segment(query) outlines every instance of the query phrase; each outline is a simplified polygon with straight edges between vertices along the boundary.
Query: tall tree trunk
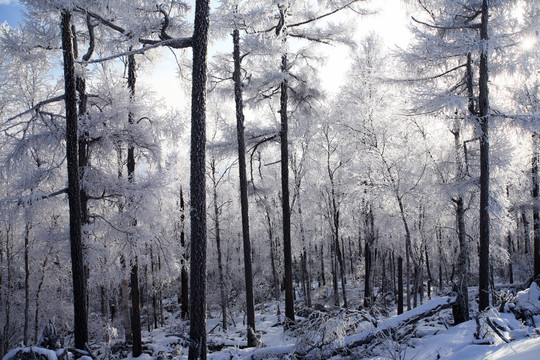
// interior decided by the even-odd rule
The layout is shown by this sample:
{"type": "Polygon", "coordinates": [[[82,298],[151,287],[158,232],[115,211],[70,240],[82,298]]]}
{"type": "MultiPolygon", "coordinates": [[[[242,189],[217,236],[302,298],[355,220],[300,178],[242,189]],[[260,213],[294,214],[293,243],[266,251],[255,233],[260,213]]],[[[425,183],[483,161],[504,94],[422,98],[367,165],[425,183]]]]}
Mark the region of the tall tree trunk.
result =
{"type": "Polygon", "coordinates": [[[10,224],[7,224],[5,231],[5,250],[6,262],[5,266],[7,270],[5,287],[6,291],[4,301],[4,324],[2,330],[3,337],[1,339],[0,352],[3,357],[7,353],[11,346],[10,342],[11,326],[11,313],[12,297],[14,286],[13,287],[14,273],[13,264],[11,239],[12,237],[11,233],[12,229],[10,224]]]}
{"type": "Polygon", "coordinates": [[[508,280],[510,284],[514,284],[514,273],[513,269],[514,253],[514,247],[512,239],[511,231],[507,231],[507,250],[509,255],[508,268],[508,280]]]}
{"type": "Polygon", "coordinates": [[[42,265],[42,271],[39,283],[37,288],[36,295],[35,303],[36,303],[35,307],[34,326],[34,340],[37,342],[39,334],[39,326],[40,304],[40,298],[43,285],[50,252],[45,255],[44,261],[42,265]]]}
{"type": "Polygon", "coordinates": [[[321,244],[321,254],[320,258],[321,262],[321,272],[320,279],[321,277],[322,286],[325,287],[326,285],[325,269],[324,264],[324,247],[322,242],[321,244]]]}
{"type": "MultiPolygon", "coordinates": [[[[151,268],[152,282],[152,304],[153,312],[154,328],[155,330],[158,326],[158,304],[157,293],[156,268],[155,270],[156,265],[154,260],[155,258],[153,255],[152,245],[151,247],[150,245],[151,268]]],[[[150,323],[150,318],[148,315],[148,323],[150,323]]],[[[148,288],[148,284],[146,287],[148,288]]],[[[147,313],[149,312],[148,310],[147,313]]]]}
{"type": "MultiPolygon", "coordinates": [[[[345,263],[344,258],[341,247],[339,241],[339,217],[340,215],[339,210],[335,210],[334,215],[334,224],[335,232],[334,236],[336,251],[336,256],[338,261],[340,272],[341,283],[342,287],[342,291],[344,303],[344,307],[347,308],[348,304],[346,294],[346,284],[345,263]]],[[[335,200],[334,201],[334,208],[336,207],[335,200]]]]}
{"type": "Polygon", "coordinates": [[[354,254],[352,245],[352,241],[350,237],[348,237],[348,244],[349,254],[350,268],[350,272],[352,276],[353,274],[353,280],[354,278],[355,271],[354,266],[354,254]]]}
{"type": "Polygon", "coordinates": [[[403,259],[400,255],[398,258],[398,309],[397,311],[398,315],[403,313],[404,308],[403,299],[403,290],[404,292],[403,283],[403,259]]]}
{"type": "Polygon", "coordinates": [[[206,164],[205,154],[206,144],[206,97],[208,34],[209,22],[209,0],[196,0],[193,39],[193,55],[191,121],[190,187],[191,205],[190,215],[191,221],[190,291],[190,338],[192,342],[189,351],[189,360],[206,360],[207,356],[206,341],[206,263],[207,243],[206,220],[206,178],[205,174],[206,164]]]}
{"type": "Polygon", "coordinates": [[[180,224],[181,228],[180,235],[180,245],[183,251],[181,259],[181,276],[180,293],[181,315],[182,319],[186,320],[189,316],[189,278],[187,266],[189,259],[185,238],[185,204],[184,200],[182,186],[180,189],[180,197],[179,201],[180,213],[180,224]]]}
{"type": "Polygon", "coordinates": [[[465,221],[464,212],[465,214],[463,200],[460,196],[458,199],[455,199],[456,207],[456,219],[458,227],[458,237],[460,249],[457,266],[458,270],[457,289],[457,294],[456,303],[453,307],[454,323],[458,324],[469,320],[469,309],[468,286],[468,244],[465,231],[465,221]]]}
{"type": "Polygon", "coordinates": [[[530,241],[530,225],[527,213],[524,209],[521,212],[521,221],[523,225],[522,242],[523,240],[522,248],[520,249],[524,255],[529,253],[530,241]]]}
{"type": "Polygon", "coordinates": [[[211,164],[211,174],[213,185],[214,221],[215,232],[215,236],[217,255],[218,267],[219,283],[221,299],[222,323],[223,332],[227,330],[227,300],[226,296],[223,263],[222,259],[220,223],[219,219],[220,215],[218,204],[218,199],[217,190],[218,182],[216,176],[216,168],[215,159],[212,159],[211,164]]]}
{"type": "MultiPolygon", "coordinates": [[[[286,77],[282,81],[280,88],[281,92],[280,107],[281,128],[280,132],[281,152],[281,174],[282,196],[283,228],[284,259],[285,271],[284,277],[285,289],[285,315],[289,322],[295,322],[293,285],[292,274],[292,258],[291,235],[291,218],[289,196],[288,140],[288,81],[286,77]]],[[[288,74],[288,62],[287,55],[283,54],[282,61],[281,70],[284,74],[288,74]]]]}
{"type": "Polygon", "coordinates": [[[534,279],[540,286],[540,200],[539,196],[540,190],[540,176],[539,172],[540,152],[540,134],[534,132],[533,137],[533,146],[532,169],[533,191],[532,189],[533,205],[533,224],[534,236],[533,234],[534,242],[534,279]]]}
{"type": "Polygon", "coordinates": [[[133,344],[132,351],[133,357],[139,357],[142,353],[141,329],[140,310],[140,295],[138,273],[138,260],[136,256],[131,266],[130,282],[131,298],[132,309],[131,310],[131,318],[132,340],[133,344]]]}
{"type": "MultiPolygon", "coordinates": [[[[131,324],[131,318],[129,304],[129,285],[128,280],[124,275],[121,280],[120,289],[120,310],[124,329],[125,343],[128,344],[132,344],[133,338],[131,324]]],[[[122,145],[119,141],[117,144],[117,155],[118,175],[118,179],[121,179],[123,175],[123,168],[124,164],[122,152],[122,145]]],[[[122,254],[120,257],[120,263],[123,273],[125,273],[126,266],[126,262],[125,258],[122,254]]],[[[119,212],[122,213],[124,210],[124,204],[120,200],[118,207],[119,212]]]]}
{"type": "MultiPolygon", "coordinates": [[[[468,276],[469,261],[469,249],[465,226],[465,211],[463,198],[464,194],[461,191],[456,197],[452,199],[455,205],[455,211],[459,248],[459,252],[457,262],[457,282],[455,290],[457,294],[455,306],[454,304],[453,308],[454,323],[458,324],[469,320],[468,276]]],[[[466,176],[464,161],[464,151],[461,139],[461,120],[456,116],[453,127],[454,143],[456,163],[456,180],[459,184],[464,181],[466,176]]],[[[468,53],[467,62],[467,76],[469,107],[469,113],[472,117],[475,111],[474,106],[474,100],[472,84],[472,64],[471,55],[468,53]]]]}
{"type": "Polygon", "coordinates": [[[339,307],[340,303],[339,298],[338,272],[338,270],[337,253],[335,241],[332,239],[330,247],[331,256],[332,276],[332,280],[334,300],[334,306],[339,307]]]}
{"type": "MultiPolygon", "coordinates": [[[[132,259],[131,268],[130,285],[132,309],[131,323],[133,339],[133,347],[132,349],[133,357],[139,357],[142,353],[141,327],[140,310],[140,294],[138,272],[138,258],[136,257],[132,259]]],[[[130,99],[133,100],[135,94],[136,72],[136,65],[134,55],[128,55],[128,87],[130,91],[130,99]]],[[[135,183],[135,151],[134,144],[130,143],[128,146],[127,162],[128,178],[129,183],[135,183]]],[[[133,232],[137,224],[137,221],[134,215],[133,203],[134,199],[128,199],[131,210],[132,222],[133,232]]],[[[134,123],[134,114],[130,112],[128,116],[129,125],[132,126],[134,123]]]]}
{"type": "Polygon", "coordinates": [[[488,44],[489,38],[488,34],[489,4],[489,0],[482,0],[480,35],[481,44],[479,84],[479,121],[481,130],[480,141],[480,210],[479,221],[480,231],[479,266],[479,310],[482,311],[489,307],[489,267],[490,257],[489,253],[490,239],[489,193],[490,183],[489,152],[490,147],[489,142],[489,113],[490,109],[489,102],[488,83],[489,79],[488,58],[488,44]]]}
{"type": "Polygon", "coordinates": [[[368,307],[372,305],[372,300],[371,277],[371,260],[372,254],[370,244],[366,236],[366,240],[364,248],[365,253],[364,258],[365,269],[364,286],[364,307],[368,307]]]}
{"type": "Polygon", "coordinates": [[[24,271],[25,275],[24,288],[25,292],[24,315],[23,340],[24,345],[29,347],[30,315],[30,276],[29,253],[29,249],[30,231],[32,227],[30,220],[27,220],[25,226],[24,249],[24,271]]]}
{"type": "Polygon", "coordinates": [[[276,242],[274,239],[273,230],[273,226],[270,215],[270,210],[269,205],[265,206],[266,213],[266,217],[268,229],[268,236],[270,244],[270,259],[271,263],[274,294],[275,300],[279,300],[281,291],[280,290],[280,282],[276,264],[277,249],[276,248],[276,242]]]}
{"type": "MultiPolygon", "coordinates": [[[[121,310],[124,328],[125,334],[125,341],[128,345],[133,343],[133,335],[131,323],[131,317],[129,303],[129,284],[127,279],[122,279],[121,286],[121,310]]],[[[124,257],[121,260],[123,270],[126,268],[124,257]]]]}
{"type": "Polygon", "coordinates": [[[75,81],[74,57],[71,27],[71,14],[67,11],[62,11],[61,25],[62,31],[62,43],[64,66],[65,97],[66,115],[66,146],[68,174],[68,191],[70,226],[70,240],[72,267],[74,307],[74,330],[75,348],[84,349],[88,341],[87,293],[83,255],[81,207],[78,150],[78,130],[77,99],[75,81]]]}
{"type": "Polygon", "coordinates": [[[252,347],[257,345],[257,340],[255,334],[255,316],[254,309],[253,278],[251,252],[251,245],[249,229],[249,215],[247,185],[246,162],[245,156],[246,150],[245,146],[244,129],[243,97],[242,92],[241,69],[241,64],[239,30],[234,28],[233,35],[233,43],[234,49],[233,53],[234,61],[234,71],[233,75],[236,110],[238,150],[240,191],[242,223],[242,230],[244,254],[245,281],[246,293],[247,333],[248,346],[252,347]]]}

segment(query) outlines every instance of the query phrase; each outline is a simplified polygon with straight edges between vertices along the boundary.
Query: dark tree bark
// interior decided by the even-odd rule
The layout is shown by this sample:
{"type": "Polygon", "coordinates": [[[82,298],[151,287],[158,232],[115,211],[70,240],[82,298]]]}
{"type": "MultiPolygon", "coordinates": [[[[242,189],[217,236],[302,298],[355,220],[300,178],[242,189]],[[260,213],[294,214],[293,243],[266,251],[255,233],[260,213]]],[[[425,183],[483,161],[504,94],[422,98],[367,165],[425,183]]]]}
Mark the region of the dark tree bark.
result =
{"type": "MultiPolygon", "coordinates": [[[[456,197],[452,199],[455,205],[456,220],[459,248],[459,253],[457,263],[457,284],[455,285],[456,297],[456,301],[453,307],[454,323],[458,324],[469,320],[468,276],[469,260],[469,250],[465,224],[465,211],[463,198],[464,194],[461,191],[456,197]]],[[[456,181],[460,182],[464,181],[466,177],[466,173],[463,159],[464,155],[461,137],[461,120],[456,116],[452,132],[454,136],[454,141],[456,164],[456,181]]],[[[475,112],[474,105],[474,100],[472,84],[472,64],[470,53],[467,58],[467,72],[466,76],[467,82],[469,105],[469,115],[473,117],[475,112]]]]}
{"type": "Polygon", "coordinates": [[[321,266],[321,272],[320,279],[321,277],[322,286],[325,287],[326,285],[326,280],[324,262],[324,247],[322,243],[321,244],[321,250],[320,254],[321,266]]]}
{"type": "Polygon", "coordinates": [[[336,245],[334,239],[332,238],[330,246],[331,264],[332,284],[333,288],[334,302],[334,306],[339,307],[340,305],[339,296],[338,273],[338,266],[336,250],[336,245]]]}
{"type": "Polygon", "coordinates": [[[191,291],[190,302],[190,339],[192,343],[189,350],[189,360],[207,360],[206,335],[206,267],[207,240],[206,223],[206,177],[205,170],[206,162],[205,158],[206,140],[206,112],[207,56],[209,20],[209,0],[196,0],[193,40],[192,98],[191,111],[191,143],[190,166],[190,204],[191,232],[190,287],[191,291]]]}
{"type": "Polygon", "coordinates": [[[142,353],[141,329],[140,310],[140,295],[138,275],[138,269],[137,258],[135,258],[131,267],[130,279],[131,301],[132,305],[131,318],[132,338],[133,346],[132,351],[133,357],[139,357],[142,353]]]}
{"type": "Polygon", "coordinates": [[[521,214],[521,221],[523,225],[522,234],[522,242],[523,242],[522,246],[520,250],[523,254],[527,254],[529,253],[530,241],[530,224],[528,219],[528,215],[526,211],[522,209],[521,214]]]}
{"type": "MultiPolygon", "coordinates": [[[[295,322],[292,270],[291,226],[291,214],[290,209],[289,196],[288,139],[288,80],[284,78],[280,87],[281,92],[280,107],[281,128],[280,132],[281,152],[281,174],[282,196],[283,228],[284,259],[285,271],[284,286],[285,284],[285,315],[289,322],[295,322]]],[[[282,58],[281,72],[288,73],[288,61],[287,56],[285,53],[282,58]]]]}
{"type": "Polygon", "coordinates": [[[183,250],[183,253],[181,261],[181,286],[180,293],[181,315],[184,320],[189,317],[189,277],[187,267],[187,263],[189,259],[188,254],[185,238],[185,205],[182,188],[180,188],[180,194],[179,205],[181,214],[180,215],[180,224],[181,228],[180,233],[180,244],[183,250]]]}
{"type": "Polygon", "coordinates": [[[489,39],[488,32],[489,8],[489,0],[483,0],[481,10],[481,17],[480,36],[481,44],[479,84],[479,121],[481,130],[480,141],[480,207],[479,224],[480,228],[479,267],[479,310],[482,311],[489,307],[489,267],[490,257],[489,253],[490,239],[489,193],[490,183],[489,153],[490,149],[489,140],[489,110],[490,112],[488,85],[489,78],[488,61],[488,48],[487,43],[489,39]]]}
{"type": "Polygon", "coordinates": [[[276,242],[274,238],[274,230],[270,215],[270,211],[269,204],[265,206],[266,217],[268,229],[268,234],[270,249],[270,257],[272,273],[273,284],[274,292],[274,296],[276,300],[279,300],[281,291],[280,288],[280,282],[276,264],[277,260],[276,258],[277,256],[276,242]]]}
{"type": "Polygon", "coordinates": [[[509,254],[508,271],[508,280],[510,284],[514,284],[514,273],[513,269],[514,253],[514,249],[511,232],[509,230],[507,233],[507,250],[509,254]]]}
{"type": "Polygon", "coordinates": [[[30,282],[29,284],[30,277],[29,254],[29,249],[30,231],[32,227],[30,220],[27,220],[25,226],[24,249],[24,270],[25,276],[24,287],[25,293],[24,316],[23,339],[23,343],[26,347],[30,345],[29,341],[30,321],[30,282]]]}
{"type": "Polygon", "coordinates": [[[218,200],[217,189],[219,181],[216,177],[216,165],[214,157],[211,162],[211,177],[213,184],[214,221],[216,248],[217,253],[218,271],[221,300],[222,321],[222,325],[223,331],[227,331],[227,302],[225,284],[223,264],[222,255],[221,244],[220,217],[220,212],[218,204],[218,200]]]}
{"type": "MultiPolygon", "coordinates": [[[[50,254],[50,250],[45,256],[42,266],[42,270],[40,280],[37,288],[35,301],[36,305],[35,304],[34,327],[34,338],[37,342],[39,334],[39,326],[40,304],[40,298],[45,278],[46,274],[46,269],[49,259],[50,254]]],[[[1,243],[0,246],[1,248],[1,243]]],[[[1,280],[0,283],[1,285],[1,280]]]]}
{"type": "Polygon", "coordinates": [[[65,97],[66,115],[66,153],[68,172],[68,192],[70,227],[70,240],[72,267],[74,307],[74,333],[75,347],[79,349],[85,349],[88,339],[87,292],[83,255],[81,207],[78,150],[78,130],[77,97],[76,93],[74,59],[71,25],[71,14],[63,10],[61,19],[62,37],[62,43],[64,66],[65,97]]]}
{"type": "Polygon", "coordinates": [[[249,214],[247,185],[246,161],[245,156],[246,150],[245,146],[244,129],[243,97],[242,92],[241,69],[241,64],[239,30],[234,28],[233,35],[233,43],[234,71],[233,75],[236,110],[238,150],[240,191],[242,226],[242,230],[244,258],[246,297],[247,333],[248,346],[252,347],[257,345],[257,340],[255,334],[255,316],[254,309],[253,278],[251,252],[251,245],[249,229],[249,214]]]}
{"type": "MultiPolygon", "coordinates": [[[[133,340],[133,357],[139,357],[142,353],[141,327],[140,310],[140,294],[138,272],[138,260],[136,256],[132,261],[131,268],[130,285],[132,309],[131,318],[131,324],[133,340]]],[[[130,91],[130,97],[132,100],[135,94],[136,72],[136,65],[134,55],[128,55],[128,87],[130,91]]],[[[127,163],[128,177],[128,181],[133,184],[135,180],[135,148],[133,143],[130,143],[128,147],[127,163]]],[[[134,114],[130,112],[128,115],[128,120],[131,127],[134,123],[134,114]]],[[[132,227],[135,228],[137,224],[137,221],[132,213],[132,227]]],[[[129,204],[132,208],[133,199],[129,199],[129,204]]]]}
{"type": "Polygon", "coordinates": [[[397,315],[402,314],[404,309],[403,298],[403,259],[400,255],[398,258],[398,291],[397,289],[398,295],[398,306],[397,315]]]}
{"type": "Polygon", "coordinates": [[[364,256],[365,273],[364,282],[364,307],[368,307],[372,304],[371,275],[371,247],[366,237],[366,242],[364,248],[365,253],[364,256]]]}
{"type": "Polygon", "coordinates": [[[453,313],[455,325],[469,320],[469,309],[468,286],[468,245],[465,230],[465,220],[464,212],[465,214],[463,199],[460,197],[455,200],[456,206],[456,217],[458,228],[458,235],[460,250],[458,257],[458,262],[457,266],[458,270],[458,277],[456,286],[457,293],[455,306],[453,304],[453,313]]]}
{"type": "Polygon", "coordinates": [[[534,242],[534,279],[540,286],[540,200],[539,196],[540,190],[540,176],[539,172],[540,152],[540,138],[539,140],[540,134],[534,132],[533,137],[533,143],[532,172],[533,187],[532,191],[533,203],[533,226],[534,236],[533,234],[534,242]]]}

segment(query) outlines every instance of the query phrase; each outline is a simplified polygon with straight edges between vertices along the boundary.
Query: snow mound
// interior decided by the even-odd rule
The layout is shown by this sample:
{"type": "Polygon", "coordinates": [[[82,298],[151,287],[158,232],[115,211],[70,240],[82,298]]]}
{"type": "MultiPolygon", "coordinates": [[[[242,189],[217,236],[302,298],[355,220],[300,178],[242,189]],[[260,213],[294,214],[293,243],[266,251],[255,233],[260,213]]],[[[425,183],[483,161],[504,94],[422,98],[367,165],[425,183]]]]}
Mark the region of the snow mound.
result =
{"type": "Polygon", "coordinates": [[[519,292],[516,297],[516,305],[520,307],[523,310],[528,312],[532,315],[540,314],[540,289],[536,283],[532,281],[530,288],[519,292]]]}
{"type": "Polygon", "coordinates": [[[14,349],[10,351],[4,356],[2,360],[56,360],[58,359],[57,355],[55,351],[40,347],[34,346],[28,347],[19,347],[14,349]]]}

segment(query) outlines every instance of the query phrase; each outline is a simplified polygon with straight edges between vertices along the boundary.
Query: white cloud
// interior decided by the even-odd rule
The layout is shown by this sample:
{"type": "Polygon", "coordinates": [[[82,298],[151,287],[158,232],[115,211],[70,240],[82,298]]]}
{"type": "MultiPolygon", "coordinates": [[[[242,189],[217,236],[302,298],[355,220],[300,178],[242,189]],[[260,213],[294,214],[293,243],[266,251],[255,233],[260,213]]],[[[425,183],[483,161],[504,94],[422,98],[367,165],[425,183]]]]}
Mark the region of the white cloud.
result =
{"type": "Polygon", "coordinates": [[[18,1],[16,0],[0,0],[0,5],[18,5],[18,1]]]}

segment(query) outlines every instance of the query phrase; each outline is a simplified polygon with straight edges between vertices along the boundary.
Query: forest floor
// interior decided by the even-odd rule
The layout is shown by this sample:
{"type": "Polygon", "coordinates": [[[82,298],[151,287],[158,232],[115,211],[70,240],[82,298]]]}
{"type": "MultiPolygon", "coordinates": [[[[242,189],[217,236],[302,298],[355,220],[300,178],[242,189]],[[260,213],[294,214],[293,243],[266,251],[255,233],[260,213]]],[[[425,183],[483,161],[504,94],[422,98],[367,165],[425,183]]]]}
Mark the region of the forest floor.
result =
{"type": "MultiPolygon", "coordinates": [[[[380,303],[369,310],[356,310],[316,306],[317,310],[297,307],[296,325],[285,330],[283,324],[282,303],[270,302],[256,306],[256,329],[260,345],[254,348],[247,348],[245,317],[229,318],[226,332],[222,327],[221,314],[217,310],[210,311],[207,324],[208,334],[209,360],[246,360],[331,359],[335,360],[358,359],[401,359],[405,360],[450,359],[462,360],[503,359],[536,360],[540,358],[540,328],[534,324],[540,324],[540,290],[534,282],[530,288],[513,296],[508,292],[504,305],[496,309],[491,309],[466,322],[454,326],[451,305],[453,297],[436,297],[412,310],[399,315],[374,310],[382,308],[380,303]],[[516,319],[516,314],[522,316],[521,320],[516,319]]],[[[131,357],[131,349],[123,344],[122,337],[112,328],[112,340],[107,344],[98,341],[91,344],[92,358],[83,355],[82,360],[187,360],[188,350],[186,342],[189,330],[187,322],[182,320],[175,300],[171,299],[164,303],[166,325],[143,333],[143,354],[137,358],[131,357]]],[[[57,360],[66,357],[56,356],[53,351],[33,347],[21,349],[27,356],[20,356],[21,348],[12,350],[3,360],[57,360]]]]}
{"type": "MultiPolygon", "coordinates": [[[[534,325],[540,323],[540,301],[540,290],[534,284],[531,288],[510,299],[500,311],[492,309],[469,321],[453,326],[452,309],[448,308],[438,311],[440,307],[453,299],[446,297],[435,298],[416,308],[399,316],[394,313],[386,316],[368,311],[336,309],[309,311],[302,309],[298,310],[297,327],[284,331],[283,316],[279,315],[278,306],[283,310],[283,304],[271,302],[257,308],[256,327],[261,345],[257,348],[246,348],[245,318],[229,319],[227,331],[223,331],[220,318],[209,318],[208,323],[208,343],[210,351],[208,358],[213,360],[246,359],[410,359],[457,359],[461,360],[504,359],[536,360],[540,358],[540,329],[534,325]],[[516,319],[515,313],[524,313],[528,315],[528,323],[516,319]],[[361,339],[369,339],[365,344],[361,339]]],[[[142,360],[187,359],[188,348],[182,346],[182,338],[187,330],[177,314],[169,318],[174,319],[168,326],[144,333],[145,354],[138,358],[142,360]]],[[[127,355],[126,360],[133,360],[127,355]]]]}

